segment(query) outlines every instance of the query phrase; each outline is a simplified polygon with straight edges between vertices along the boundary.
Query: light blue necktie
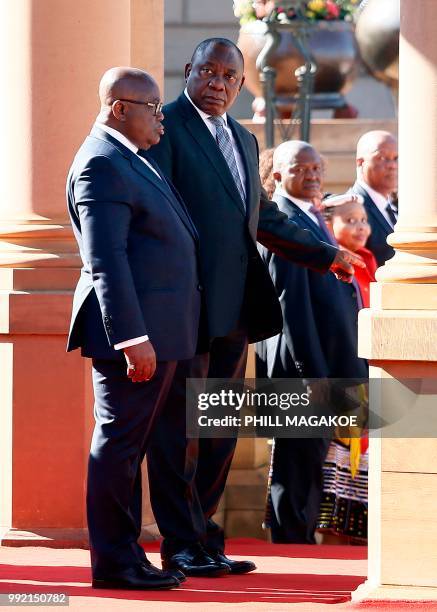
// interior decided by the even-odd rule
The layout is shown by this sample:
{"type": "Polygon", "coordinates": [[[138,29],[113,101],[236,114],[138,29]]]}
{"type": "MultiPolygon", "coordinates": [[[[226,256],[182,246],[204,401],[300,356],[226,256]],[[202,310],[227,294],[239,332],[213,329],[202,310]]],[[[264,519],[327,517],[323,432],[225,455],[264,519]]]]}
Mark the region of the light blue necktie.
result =
{"type": "Polygon", "coordinates": [[[216,129],[216,140],[220,150],[223,155],[231,173],[241,198],[244,206],[245,206],[245,194],[238,169],[230,137],[224,126],[224,119],[220,116],[212,116],[208,118],[215,127],[216,129]]]}

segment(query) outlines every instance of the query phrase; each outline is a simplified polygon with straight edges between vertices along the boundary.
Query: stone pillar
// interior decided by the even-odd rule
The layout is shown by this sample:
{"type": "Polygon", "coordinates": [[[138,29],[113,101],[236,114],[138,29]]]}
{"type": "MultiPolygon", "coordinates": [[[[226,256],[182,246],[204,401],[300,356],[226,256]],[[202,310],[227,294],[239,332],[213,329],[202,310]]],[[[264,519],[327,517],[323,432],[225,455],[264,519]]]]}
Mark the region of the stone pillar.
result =
{"type": "MultiPolygon", "coordinates": [[[[401,392],[398,398],[409,396],[402,409],[414,417],[418,405],[429,405],[433,417],[437,403],[437,395],[432,381],[437,378],[437,40],[437,14],[434,0],[421,0],[419,11],[417,0],[401,0],[400,75],[399,109],[400,181],[399,221],[388,241],[396,248],[396,256],[377,271],[377,283],[372,288],[371,309],[360,312],[359,331],[359,348],[361,356],[369,358],[371,365],[371,378],[391,379],[392,389],[397,386],[401,392]],[[420,385],[405,383],[408,378],[429,379],[420,385]]],[[[393,600],[424,599],[437,600],[437,513],[437,438],[386,438],[383,434],[370,440],[369,505],[369,574],[367,582],[352,595],[354,600],[384,599],[393,600]]],[[[374,393],[371,402],[385,401],[386,387],[379,393],[374,393]]]]}
{"type": "Polygon", "coordinates": [[[163,1],[156,0],[14,0],[2,14],[0,29],[2,98],[6,103],[3,125],[3,155],[0,166],[0,534],[3,543],[15,545],[48,537],[47,542],[85,544],[85,485],[87,457],[92,426],[92,392],[88,362],[77,353],[66,355],[65,350],[73,288],[81,268],[65,205],[65,179],[72,157],[91,127],[98,110],[97,88],[101,74],[113,65],[134,65],[152,72],[162,86],[163,74],[163,1]]]}

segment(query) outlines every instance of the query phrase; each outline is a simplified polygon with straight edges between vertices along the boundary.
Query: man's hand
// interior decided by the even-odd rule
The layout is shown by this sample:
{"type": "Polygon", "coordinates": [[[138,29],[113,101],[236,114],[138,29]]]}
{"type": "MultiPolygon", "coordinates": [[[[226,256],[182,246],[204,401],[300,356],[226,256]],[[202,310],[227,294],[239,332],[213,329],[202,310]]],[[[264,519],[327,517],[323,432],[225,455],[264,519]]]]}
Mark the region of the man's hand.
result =
{"type": "Polygon", "coordinates": [[[133,382],[142,382],[149,381],[155,373],[156,367],[156,355],[153,347],[150,341],[146,341],[136,345],[124,348],[123,350],[127,364],[127,375],[131,380],[133,382]]]}
{"type": "Polygon", "coordinates": [[[345,249],[340,249],[337,253],[333,262],[331,265],[330,270],[335,274],[336,278],[344,282],[351,283],[353,278],[354,272],[353,265],[361,268],[365,268],[365,263],[361,257],[345,249]]]}

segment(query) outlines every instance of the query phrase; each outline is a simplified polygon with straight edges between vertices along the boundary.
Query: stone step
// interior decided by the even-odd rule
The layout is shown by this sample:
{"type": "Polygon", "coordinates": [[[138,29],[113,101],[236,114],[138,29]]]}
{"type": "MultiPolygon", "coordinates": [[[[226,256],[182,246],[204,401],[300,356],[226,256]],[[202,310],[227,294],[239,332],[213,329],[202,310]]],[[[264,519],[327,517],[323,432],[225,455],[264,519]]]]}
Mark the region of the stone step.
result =
{"type": "MultiPolygon", "coordinates": [[[[397,122],[393,120],[357,119],[313,119],[311,123],[311,143],[321,154],[326,154],[331,152],[340,153],[351,153],[355,154],[356,144],[361,135],[370,130],[386,130],[397,134],[397,122]]],[[[264,124],[255,123],[250,120],[242,120],[239,122],[256,135],[261,150],[265,149],[264,128],[264,124]]],[[[276,121],[275,132],[275,146],[281,143],[283,139],[278,123],[276,121]]],[[[298,130],[296,128],[291,138],[295,139],[299,138],[298,130]]],[[[284,125],[289,125],[289,120],[284,125]]]]}
{"type": "Polygon", "coordinates": [[[249,469],[232,469],[227,480],[226,491],[226,510],[260,510],[264,509],[266,496],[267,481],[269,466],[265,465],[261,467],[249,469]]]}
{"type": "Polygon", "coordinates": [[[238,441],[232,465],[232,469],[244,470],[261,467],[262,466],[269,462],[270,452],[270,446],[264,438],[248,438],[240,437],[238,441]]]}
{"type": "Polygon", "coordinates": [[[323,152],[323,156],[326,164],[325,175],[323,185],[323,189],[325,192],[336,193],[340,193],[349,189],[355,180],[356,170],[355,155],[351,153],[343,153],[323,152]]]}
{"type": "Polygon", "coordinates": [[[268,465],[264,467],[250,470],[232,469],[229,475],[225,492],[225,499],[226,509],[224,526],[226,537],[254,537],[266,539],[268,534],[262,528],[265,512],[266,491],[268,470],[268,465]]]}
{"type": "Polygon", "coordinates": [[[270,532],[262,528],[262,524],[264,519],[264,510],[229,510],[226,512],[225,523],[225,538],[240,537],[256,538],[259,539],[268,540],[270,532]]]}

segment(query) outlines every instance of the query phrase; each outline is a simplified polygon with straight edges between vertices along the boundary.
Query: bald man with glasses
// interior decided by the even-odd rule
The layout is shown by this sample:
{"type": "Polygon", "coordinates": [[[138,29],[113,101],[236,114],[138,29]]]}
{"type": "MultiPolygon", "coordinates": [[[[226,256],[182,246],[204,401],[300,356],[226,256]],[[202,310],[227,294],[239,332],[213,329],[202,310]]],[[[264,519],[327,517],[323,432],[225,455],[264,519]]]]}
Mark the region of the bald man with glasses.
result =
{"type": "Polygon", "coordinates": [[[182,200],[154,162],[142,157],[145,151],[158,143],[163,133],[160,93],[156,82],[145,72],[130,68],[112,68],[102,77],[99,90],[101,106],[97,121],[76,155],[67,178],[68,209],[83,264],[74,299],[68,350],[80,348],[83,356],[91,358],[95,403],[95,425],[89,459],[87,494],[87,513],[94,588],[168,589],[178,586],[185,577],[180,571],[162,571],[150,563],[138,541],[141,531],[141,466],[155,422],[163,406],[179,362],[191,359],[196,353],[201,303],[197,265],[198,235],[182,200]]]}

